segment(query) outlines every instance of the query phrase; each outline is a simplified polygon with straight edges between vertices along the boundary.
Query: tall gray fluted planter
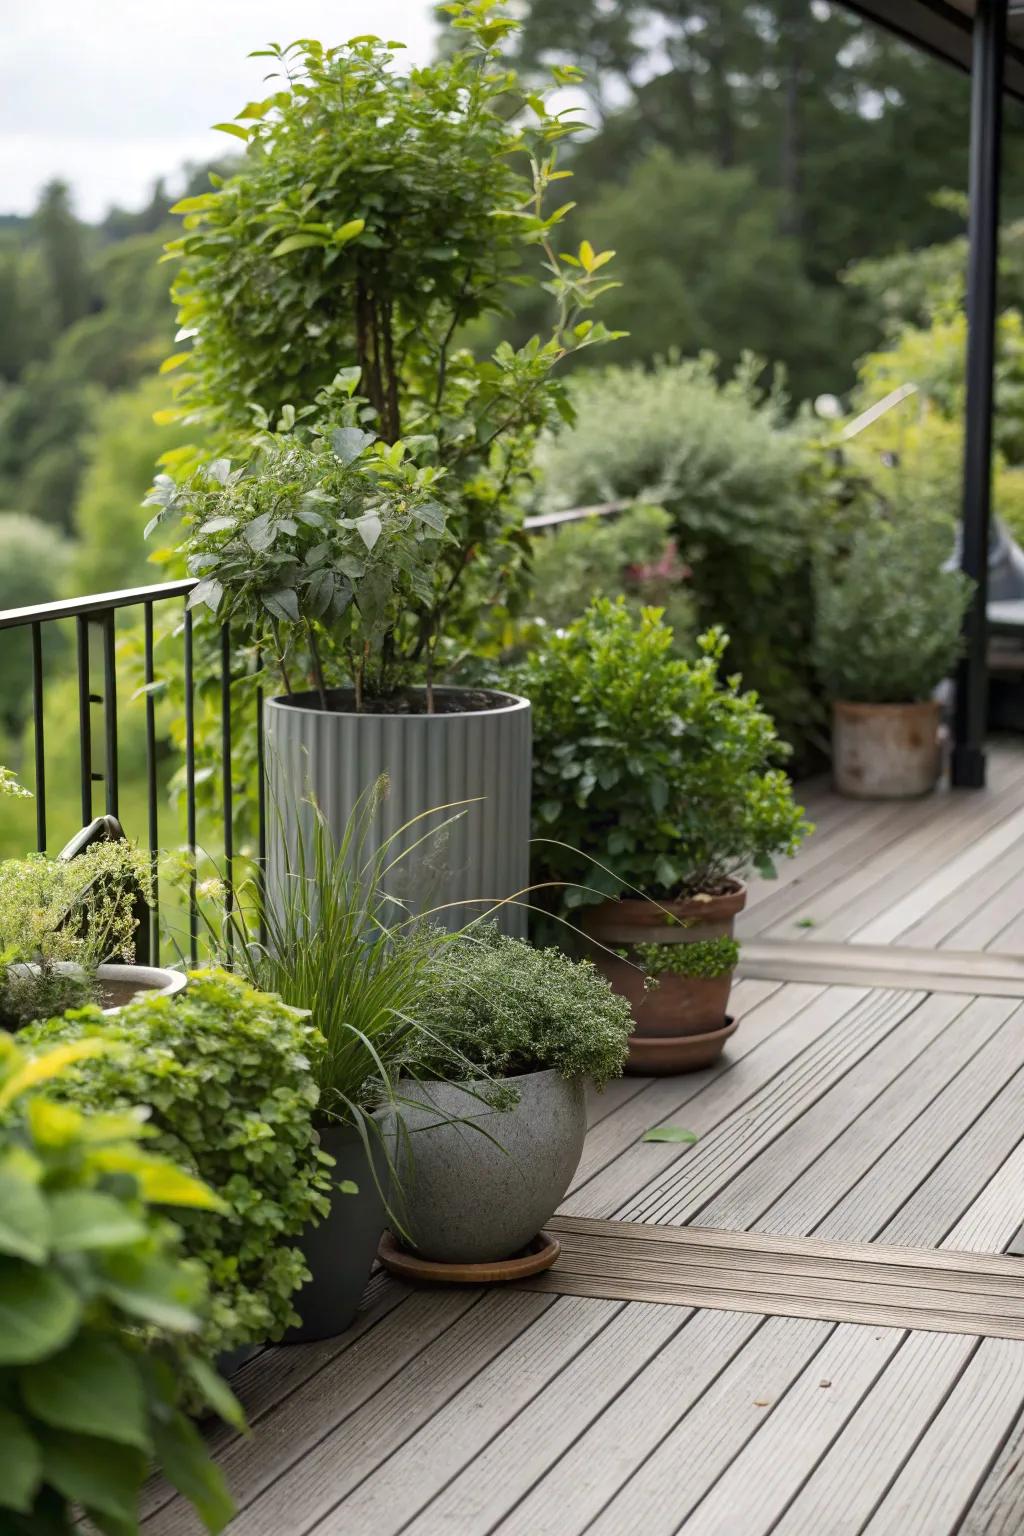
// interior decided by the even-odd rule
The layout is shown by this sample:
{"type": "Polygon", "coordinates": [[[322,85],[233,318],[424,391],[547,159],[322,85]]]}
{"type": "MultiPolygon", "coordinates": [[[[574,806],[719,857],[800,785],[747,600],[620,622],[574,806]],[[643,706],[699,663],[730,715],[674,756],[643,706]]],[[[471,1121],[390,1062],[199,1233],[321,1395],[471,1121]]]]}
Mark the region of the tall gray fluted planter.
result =
{"type": "MultiPolygon", "coordinates": [[[[288,820],[291,803],[311,793],[339,836],[359,796],[387,773],[391,792],[374,821],[373,840],[363,850],[368,858],[378,844],[421,813],[459,801],[475,800],[456,823],[409,854],[386,884],[389,891],[419,911],[443,908],[434,914],[438,922],[455,929],[492,902],[525,890],[529,881],[530,796],[532,753],[530,702],[511,694],[462,689],[435,689],[438,704],[480,700],[490,707],[432,714],[384,714],[323,711],[314,692],[272,699],[265,706],[269,790],[268,853],[270,887],[281,877],[281,837],[295,837],[288,820]]],[[[503,931],[518,938],[526,935],[526,908],[509,904],[497,916],[503,931]]],[[[450,810],[417,823],[394,848],[414,843],[452,814],[450,810]]]]}

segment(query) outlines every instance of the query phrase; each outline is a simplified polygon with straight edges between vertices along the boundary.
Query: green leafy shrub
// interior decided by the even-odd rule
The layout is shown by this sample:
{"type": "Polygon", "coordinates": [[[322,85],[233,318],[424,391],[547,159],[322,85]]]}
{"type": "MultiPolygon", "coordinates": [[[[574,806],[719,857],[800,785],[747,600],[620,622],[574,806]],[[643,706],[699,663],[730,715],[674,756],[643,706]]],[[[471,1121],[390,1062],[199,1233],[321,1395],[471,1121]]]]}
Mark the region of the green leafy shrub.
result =
{"type": "Polygon", "coordinates": [[[594,597],[624,595],[629,608],[636,613],[642,606],[661,606],[682,650],[692,642],[695,606],[684,584],[689,573],[678,556],[672,536],[672,519],[662,507],[638,505],[613,516],[588,518],[558,526],[534,537],[531,559],[531,586],[525,609],[530,617],[560,628],[579,616],[594,597]]]}
{"type": "Polygon", "coordinates": [[[438,1044],[437,1054],[427,1058],[424,1070],[451,1076],[454,1059],[496,1079],[552,1068],[568,1078],[586,1077],[601,1087],[622,1072],[633,1020],[628,1002],[616,995],[590,961],[573,961],[558,948],[536,949],[526,942],[501,936],[494,925],[479,925],[440,951],[421,1010],[422,1020],[438,1044]]]}
{"type": "Polygon", "coordinates": [[[239,1405],[197,1348],[206,1303],[206,1280],[201,1265],[184,1257],[179,1232],[162,1210],[208,1220],[224,1207],[208,1188],[143,1143],[148,1127],[132,1112],[83,1114],[35,1090],[46,1083],[59,1094],[68,1072],[109,1048],[102,1039],[83,1039],[29,1060],[7,1034],[0,1034],[0,1401],[0,1527],[11,1536],[70,1533],[83,1510],[93,1528],[113,1536],[138,1532],[139,1493],[153,1461],[192,1503],[209,1531],[220,1531],[235,1512],[219,1472],[208,1457],[201,1436],[182,1409],[188,1393],[243,1429],[239,1405]]]}
{"type": "Polygon", "coordinates": [[[783,736],[801,754],[824,739],[824,710],[809,658],[812,548],[826,505],[816,471],[817,463],[802,432],[786,422],[784,397],[776,390],[766,394],[756,386],[761,366],[749,358],[726,384],[717,382],[714,357],[660,364],[650,371],[619,367],[580,373],[572,382],[575,427],[543,441],[537,457],[546,510],[623,498],[651,501],[669,511],[680,557],[692,570],[691,594],[700,628],[720,622],[731,637],[729,661],[759,693],[783,736]]]}
{"type": "Polygon", "coordinates": [[[100,964],[116,957],[130,963],[134,956],[135,908],[139,893],[149,892],[149,861],[125,840],[96,842],[70,861],[50,860],[43,855],[0,861],[0,1027],[17,1028],[33,1019],[47,1017],[70,1006],[80,1006],[97,998],[96,971],[100,964]]]}
{"type": "Polygon", "coordinates": [[[638,963],[648,976],[655,977],[667,974],[702,979],[713,979],[732,971],[738,962],[740,951],[739,944],[727,935],[712,939],[685,943],[658,944],[654,943],[634,945],[630,951],[622,950],[622,955],[638,963]]]}
{"type": "Polygon", "coordinates": [[[533,703],[535,832],[537,837],[534,879],[575,882],[563,895],[569,907],[632,890],[661,899],[716,891],[751,865],[770,875],[774,855],[793,853],[808,829],[780,763],[788,752],[754,692],[741,692],[739,678],[720,679],[728,638],[716,628],[698,638],[699,658],[692,662],[672,655],[672,635],[656,610],[647,610],[635,621],[621,601],[598,600],[564,632],[547,636],[521,667],[520,687],[533,703]]]}
{"type": "Polygon", "coordinates": [[[852,702],[905,703],[926,699],[950,672],[961,649],[961,622],[971,595],[972,583],[958,571],[941,569],[949,555],[948,526],[942,521],[893,523],[878,519],[856,530],[847,550],[839,558],[823,561],[817,578],[814,659],[830,697],[852,702]]]}
{"type": "Polygon", "coordinates": [[[204,1263],[211,1285],[210,1307],[202,1338],[211,1352],[278,1336],[296,1320],[291,1296],[309,1276],[299,1250],[292,1243],[310,1220],[325,1213],[329,1177],[318,1150],[311,1120],[318,1096],[310,1058],[319,1049],[314,1027],[294,1009],[226,973],[212,970],[193,973],[187,991],[175,999],[153,995],[134,1001],[109,1020],[90,1009],[28,1029],[21,1038],[32,1048],[96,1040],[122,1047],[88,1059],[59,1088],[63,1100],[115,1111],[137,1103],[150,1108],[155,1147],[203,1179],[225,1204],[224,1214],[190,1213],[181,1220],[187,1252],[204,1263]]]}
{"type": "MultiPolygon", "coordinates": [[[[183,340],[192,343],[163,364],[175,373],[178,405],[162,415],[203,424],[217,450],[236,460],[252,451],[254,432],[305,430],[311,414],[346,431],[370,430],[392,449],[403,439],[418,465],[444,479],[450,538],[439,546],[410,624],[394,632],[397,657],[427,676],[445,635],[456,652],[478,626],[481,607],[502,606],[525,548],[520,503],[537,433],[572,412],[553,372],[563,359],[610,336],[588,313],[607,285],[607,253],[581,239],[571,254],[557,250],[558,226],[572,203],[551,207],[558,142],[574,130],[570,114],[548,110],[544,93],[519,83],[502,47],[516,25],[494,0],[444,6],[457,45],[432,66],[402,71],[386,43],[367,35],[330,49],[312,39],[269,49],[282,83],[263,101],[248,104],[226,130],[247,145],[242,172],[175,206],[185,223],[167,255],[182,259],[174,289],[183,340]],[[522,282],[547,293],[551,317],[544,331],[516,350],[505,341],[488,357],[476,357],[464,341],[467,325],[482,315],[503,313],[509,293],[522,282]],[[336,420],[333,406],[352,388],[352,419],[336,420]]],[[[175,476],[194,465],[196,454],[183,447],[164,457],[175,476]]],[[[552,86],[577,82],[578,70],[558,68],[552,86]]]]}

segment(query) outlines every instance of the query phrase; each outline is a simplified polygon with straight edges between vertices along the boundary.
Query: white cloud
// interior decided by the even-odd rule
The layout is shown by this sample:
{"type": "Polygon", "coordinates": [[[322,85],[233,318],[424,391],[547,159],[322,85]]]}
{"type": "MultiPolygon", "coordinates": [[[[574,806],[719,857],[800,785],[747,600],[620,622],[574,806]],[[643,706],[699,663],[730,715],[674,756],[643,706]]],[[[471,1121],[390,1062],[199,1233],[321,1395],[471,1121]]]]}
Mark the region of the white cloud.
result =
{"type": "Polygon", "coordinates": [[[209,127],[233,116],[247,100],[260,95],[268,61],[246,58],[250,50],[308,35],[333,43],[367,31],[406,42],[411,60],[424,63],[431,55],[435,26],[426,0],[177,0],[172,9],[139,0],[40,0],[14,8],[14,0],[0,0],[4,38],[0,59],[0,212],[30,212],[45,181],[58,176],[72,183],[78,213],[91,220],[100,217],[113,202],[130,208],[144,203],[155,179],[163,174],[170,182],[183,163],[222,156],[233,141],[209,127]]]}

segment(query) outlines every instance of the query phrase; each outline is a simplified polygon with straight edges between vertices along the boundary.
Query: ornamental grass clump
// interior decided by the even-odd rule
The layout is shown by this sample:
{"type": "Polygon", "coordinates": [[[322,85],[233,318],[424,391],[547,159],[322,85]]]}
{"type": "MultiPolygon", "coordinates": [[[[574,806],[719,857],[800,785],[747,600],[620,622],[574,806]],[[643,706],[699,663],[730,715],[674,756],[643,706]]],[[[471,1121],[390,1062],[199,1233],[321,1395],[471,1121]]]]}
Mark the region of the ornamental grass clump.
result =
{"type": "Polygon", "coordinates": [[[186,1252],[205,1264],[212,1292],[202,1340],[211,1352],[279,1337],[296,1319],[291,1296],[310,1277],[295,1241],[309,1223],[326,1213],[329,1170],[318,1148],[312,1120],[318,1097],[312,1062],[323,1046],[311,1021],[302,1013],[221,970],[192,973],[187,990],[176,999],[157,995],[138,998],[109,1020],[90,1008],[30,1028],[19,1037],[30,1050],[100,1041],[107,1049],[83,1062],[58,1087],[62,1101],[115,1112],[136,1105],[147,1106],[153,1138],[150,1145],[205,1181],[223,1204],[220,1212],[188,1212],[180,1218],[186,1252]]]}
{"type": "Polygon", "coordinates": [[[789,753],[754,691],[743,692],[739,676],[723,676],[728,637],[715,627],[697,638],[698,659],[686,660],[673,653],[673,633],[657,609],[646,609],[635,619],[621,600],[599,599],[567,629],[545,636],[520,669],[519,688],[532,701],[534,728],[534,881],[556,883],[566,907],[597,903],[610,896],[646,896],[661,900],[723,893],[749,868],[771,877],[776,856],[793,854],[810,828],[781,766],[789,753]]]}
{"type": "Polygon", "coordinates": [[[575,962],[557,948],[537,949],[526,942],[501,936],[494,924],[474,926],[440,952],[419,1014],[436,1043],[433,1057],[427,1056],[422,1073],[450,1077],[467,1062],[481,1075],[495,1080],[553,1068],[566,1078],[587,1078],[600,1088],[622,1073],[632,1022],[628,1003],[615,994],[589,961],[575,962]]]}

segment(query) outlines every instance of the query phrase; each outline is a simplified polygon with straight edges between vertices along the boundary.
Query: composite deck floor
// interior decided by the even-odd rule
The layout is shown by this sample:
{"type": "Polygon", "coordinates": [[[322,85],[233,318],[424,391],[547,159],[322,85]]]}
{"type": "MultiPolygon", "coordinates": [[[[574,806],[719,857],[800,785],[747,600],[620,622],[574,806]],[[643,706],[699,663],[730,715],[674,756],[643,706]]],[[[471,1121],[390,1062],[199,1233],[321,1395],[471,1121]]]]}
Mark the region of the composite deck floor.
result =
{"type": "MultiPolygon", "coordinates": [[[[378,1274],[353,1329],[328,1343],[267,1350],[234,1378],[254,1426],[249,1440],[214,1431],[211,1437],[238,1501],[235,1536],[641,1536],[983,1536],[1013,1536],[1024,1528],[1024,1339],[911,1327],[817,1317],[526,1290],[414,1289],[378,1274]]],[[[871,1243],[990,1255],[1004,1254],[1024,1221],[1024,985],[1012,963],[1024,950],[1024,747],[995,749],[988,789],[902,805],[853,805],[811,785],[807,804],[820,829],[776,883],[755,882],[741,929],[755,955],[792,954],[798,945],[829,960],[816,981],[745,975],[733,992],[740,1027],[717,1068],[681,1078],[623,1079],[592,1100],[592,1127],[564,1215],[807,1240],[808,1248],[871,1243]],[[643,1142],[644,1131],[668,1123],[697,1132],[696,1146],[643,1142]],[[908,950],[955,953],[956,987],[946,987],[941,960],[903,961],[908,950]],[[886,986],[857,968],[883,945],[892,957],[886,986]]],[[[179,1499],[157,1484],[147,1491],[148,1536],[176,1536],[199,1528],[179,1499]]]]}

